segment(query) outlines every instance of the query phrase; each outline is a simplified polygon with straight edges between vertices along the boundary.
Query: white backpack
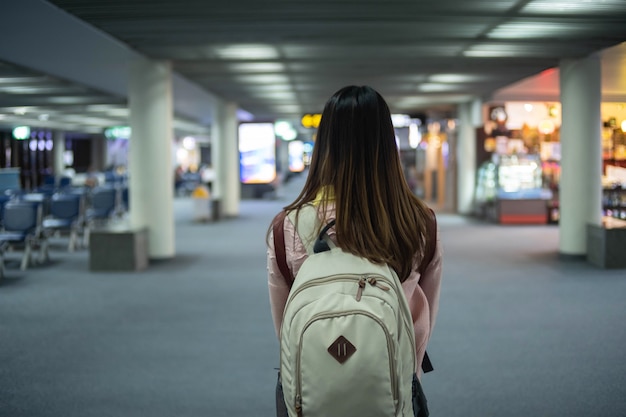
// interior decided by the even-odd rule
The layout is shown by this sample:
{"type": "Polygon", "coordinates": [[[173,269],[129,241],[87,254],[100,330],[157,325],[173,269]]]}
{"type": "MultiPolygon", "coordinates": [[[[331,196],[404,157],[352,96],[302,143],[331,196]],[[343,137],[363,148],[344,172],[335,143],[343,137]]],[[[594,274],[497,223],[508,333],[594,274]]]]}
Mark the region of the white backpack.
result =
{"type": "Polygon", "coordinates": [[[377,265],[368,260],[343,251],[332,243],[326,233],[333,223],[326,226],[317,237],[314,232],[318,223],[317,210],[311,206],[305,206],[297,217],[293,211],[289,215],[309,255],[296,276],[286,304],[281,330],[280,349],[280,370],[285,401],[290,417],[350,417],[413,416],[412,386],[415,369],[415,341],[411,314],[400,282],[395,272],[388,265],[377,265]]]}

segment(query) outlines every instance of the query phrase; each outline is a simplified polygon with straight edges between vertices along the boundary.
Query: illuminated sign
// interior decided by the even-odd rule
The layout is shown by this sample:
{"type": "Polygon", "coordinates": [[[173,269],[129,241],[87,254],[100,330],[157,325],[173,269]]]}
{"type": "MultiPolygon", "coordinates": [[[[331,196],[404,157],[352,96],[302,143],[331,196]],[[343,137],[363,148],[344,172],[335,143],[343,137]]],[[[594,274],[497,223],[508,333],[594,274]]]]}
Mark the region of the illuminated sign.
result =
{"type": "Polygon", "coordinates": [[[30,138],[31,131],[29,126],[18,126],[13,129],[12,134],[15,139],[20,140],[24,140],[30,138]]]}
{"type": "Polygon", "coordinates": [[[302,126],[306,128],[316,128],[319,126],[322,115],[320,114],[306,114],[302,116],[301,121],[302,126]]]}
{"type": "Polygon", "coordinates": [[[106,138],[111,140],[118,139],[129,139],[131,135],[131,128],[127,126],[114,126],[104,130],[104,134],[106,138]]]}

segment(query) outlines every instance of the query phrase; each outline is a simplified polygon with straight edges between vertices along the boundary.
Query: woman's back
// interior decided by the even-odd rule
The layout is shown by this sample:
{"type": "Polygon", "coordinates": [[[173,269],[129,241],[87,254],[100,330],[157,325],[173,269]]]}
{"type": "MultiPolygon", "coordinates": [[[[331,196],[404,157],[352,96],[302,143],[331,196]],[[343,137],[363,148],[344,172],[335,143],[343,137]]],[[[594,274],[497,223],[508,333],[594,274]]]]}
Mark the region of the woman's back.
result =
{"type": "Polygon", "coordinates": [[[382,96],[370,87],[349,86],[342,89],[333,95],[324,108],[317,135],[308,177],[301,193],[295,201],[286,207],[287,211],[298,210],[305,204],[316,202],[322,215],[326,217],[331,204],[336,221],[336,243],[345,250],[376,262],[390,264],[396,271],[402,282],[407,279],[417,258],[418,263],[431,250],[434,244],[428,237],[428,225],[432,223],[432,214],[428,207],[412,193],[405,179],[399,156],[389,109],[382,96]]]}

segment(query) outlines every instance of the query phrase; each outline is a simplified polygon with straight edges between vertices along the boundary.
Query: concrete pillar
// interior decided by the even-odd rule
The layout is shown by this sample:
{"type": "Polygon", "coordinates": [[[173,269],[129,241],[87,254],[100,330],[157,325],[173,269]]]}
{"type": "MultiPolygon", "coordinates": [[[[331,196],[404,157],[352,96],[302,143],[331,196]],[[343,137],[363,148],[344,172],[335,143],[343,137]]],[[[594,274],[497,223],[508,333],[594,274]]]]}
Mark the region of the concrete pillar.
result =
{"type": "Polygon", "coordinates": [[[601,208],[602,188],[601,184],[602,168],[601,119],[601,63],[599,55],[595,54],[584,59],[576,60],[562,60],[560,64],[560,85],[562,109],[562,122],[560,135],[561,147],[561,173],[559,197],[560,201],[560,221],[559,225],[560,239],[559,247],[561,255],[570,256],[583,256],[587,253],[586,240],[586,224],[600,225],[602,216],[601,208]]]}
{"type": "Polygon", "coordinates": [[[459,214],[471,214],[473,210],[474,194],[476,182],[476,147],[475,116],[475,106],[481,107],[475,102],[469,102],[458,105],[458,116],[459,120],[457,150],[456,154],[457,158],[457,206],[459,214]]]}
{"type": "Polygon", "coordinates": [[[53,138],[53,172],[55,176],[61,176],[65,168],[64,154],[65,150],[65,132],[61,131],[55,131],[53,138]]]}
{"type": "Polygon", "coordinates": [[[284,182],[284,181],[289,174],[289,142],[282,139],[277,139],[278,144],[276,157],[278,164],[280,167],[280,173],[277,173],[281,179],[280,183],[284,182]]]}
{"type": "Polygon", "coordinates": [[[161,62],[139,59],[131,63],[130,74],[129,101],[131,136],[129,146],[129,201],[130,209],[129,218],[131,228],[148,228],[148,256],[152,259],[165,259],[175,256],[173,197],[173,169],[171,155],[171,143],[173,139],[173,114],[171,65],[167,62],[161,62]]]}
{"type": "Polygon", "coordinates": [[[215,105],[214,120],[211,133],[213,166],[216,173],[216,180],[213,189],[213,198],[220,202],[219,207],[220,214],[229,217],[235,217],[239,215],[239,204],[241,197],[240,168],[238,142],[238,126],[236,114],[237,106],[233,103],[221,103],[215,105]]]}

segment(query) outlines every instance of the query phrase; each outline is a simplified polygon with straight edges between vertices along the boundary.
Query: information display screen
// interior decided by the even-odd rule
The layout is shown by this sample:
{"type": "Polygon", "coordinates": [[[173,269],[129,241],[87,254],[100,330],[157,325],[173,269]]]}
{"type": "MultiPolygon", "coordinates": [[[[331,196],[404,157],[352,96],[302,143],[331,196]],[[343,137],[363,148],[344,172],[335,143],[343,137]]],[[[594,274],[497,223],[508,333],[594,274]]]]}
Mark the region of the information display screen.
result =
{"type": "Polygon", "coordinates": [[[304,158],[304,143],[300,141],[293,141],[289,143],[288,147],[289,157],[289,170],[292,172],[301,172],[305,169],[304,158]]]}
{"type": "Polygon", "coordinates": [[[244,123],[239,126],[240,177],[241,182],[245,184],[265,184],[273,182],[276,176],[276,149],[274,127],[272,123],[244,123]]]}

